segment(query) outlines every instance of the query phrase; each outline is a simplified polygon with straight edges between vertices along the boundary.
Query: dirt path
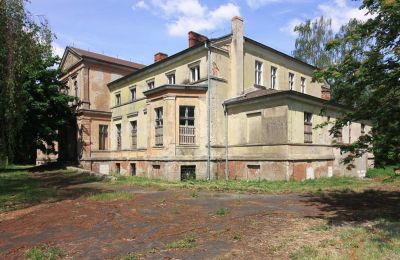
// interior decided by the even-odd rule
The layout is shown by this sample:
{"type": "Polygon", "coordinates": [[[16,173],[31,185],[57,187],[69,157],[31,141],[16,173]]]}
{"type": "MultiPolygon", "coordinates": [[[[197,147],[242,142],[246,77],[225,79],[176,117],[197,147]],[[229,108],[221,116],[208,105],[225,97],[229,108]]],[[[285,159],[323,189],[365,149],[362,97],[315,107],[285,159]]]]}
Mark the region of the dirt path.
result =
{"type": "MultiPolygon", "coordinates": [[[[282,253],[282,249],[276,250],[288,234],[310,222],[322,214],[317,205],[311,205],[308,199],[300,195],[247,195],[241,194],[200,192],[196,194],[186,190],[176,190],[160,191],[148,189],[130,189],[134,194],[134,199],[109,202],[96,202],[83,197],[46,204],[33,208],[6,213],[0,216],[0,251],[3,257],[9,259],[20,258],[27,249],[37,245],[46,244],[57,246],[67,253],[67,258],[82,259],[112,259],[132,254],[148,259],[166,259],[243,258],[271,258],[282,253]],[[191,234],[196,240],[194,248],[167,248],[167,244],[181,239],[191,234]],[[217,213],[222,207],[224,212],[217,213]]],[[[281,258],[287,258],[284,252],[281,258]]]]}

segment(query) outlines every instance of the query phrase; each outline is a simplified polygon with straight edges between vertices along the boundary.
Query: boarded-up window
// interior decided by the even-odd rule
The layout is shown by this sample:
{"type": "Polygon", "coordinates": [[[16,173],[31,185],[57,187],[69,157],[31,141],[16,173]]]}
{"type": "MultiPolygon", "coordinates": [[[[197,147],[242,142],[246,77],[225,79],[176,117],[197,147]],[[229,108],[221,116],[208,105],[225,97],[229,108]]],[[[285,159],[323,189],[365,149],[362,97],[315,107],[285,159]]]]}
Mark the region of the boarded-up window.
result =
{"type": "Polygon", "coordinates": [[[304,112],[304,142],[307,143],[312,143],[312,114],[307,112],[304,112]]]}
{"type": "Polygon", "coordinates": [[[195,142],[195,124],[194,126],[195,118],[194,114],[195,110],[195,106],[180,106],[179,111],[179,143],[182,144],[194,144],[195,142]]]}
{"type": "Polygon", "coordinates": [[[158,146],[162,146],[163,144],[163,108],[161,107],[155,109],[155,145],[158,146]]]}
{"type": "Polygon", "coordinates": [[[105,150],[107,149],[108,135],[108,126],[106,125],[99,125],[99,150],[105,150]]]}
{"type": "Polygon", "coordinates": [[[116,127],[116,148],[117,150],[121,150],[121,124],[117,124],[116,127]]]}
{"type": "Polygon", "coordinates": [[[260,165],[247,165],[247,180],[259,180],[260,178],[260,165]]]}
{"type": "Polygon", "coordinates": [[[194,165],[184,165],[186,166],[181,166],[181,179],[182,181],[187,180],[195,180],[196,178],[196,166],[194,165]]]}
{"type": "Polygon", "coordinates": [[[131,148],[133,149],[137,149],[137,121],[133,121],[129,122],[131,123],[131,148]]]}
{"type": "Polygon", "coordinates": [[[247,142],[251,144],[258,143],[260,143],[262,138],[261,116],[261,112],[257,112],[255,113],[251,113],[247,114],[247,142]]]}

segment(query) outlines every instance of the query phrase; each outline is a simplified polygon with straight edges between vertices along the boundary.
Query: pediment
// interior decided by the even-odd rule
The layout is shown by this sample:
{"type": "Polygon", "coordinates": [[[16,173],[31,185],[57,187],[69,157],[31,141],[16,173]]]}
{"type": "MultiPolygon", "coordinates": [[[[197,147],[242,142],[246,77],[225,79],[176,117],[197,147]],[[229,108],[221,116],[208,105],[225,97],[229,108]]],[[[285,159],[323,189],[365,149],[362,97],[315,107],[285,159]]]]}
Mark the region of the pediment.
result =
{"type": "Polygon", "coordinates": [[[62,60],[60,66],[62,72],[66,72],[67,71],[73,66],[81,60],[81,57],[78,56],[69,50],[67,48],[66,52],[65,52],[62,60]]]}

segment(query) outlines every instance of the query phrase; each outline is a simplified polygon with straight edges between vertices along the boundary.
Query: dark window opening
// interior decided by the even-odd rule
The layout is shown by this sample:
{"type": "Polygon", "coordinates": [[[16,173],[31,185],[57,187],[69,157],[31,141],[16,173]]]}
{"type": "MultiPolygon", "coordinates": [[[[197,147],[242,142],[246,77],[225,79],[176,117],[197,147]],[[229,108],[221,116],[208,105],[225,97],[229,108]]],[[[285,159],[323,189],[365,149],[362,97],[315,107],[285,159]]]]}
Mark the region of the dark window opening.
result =
{"type": "Polygon", "coordinates": [[[121,166],[120,163],[116,163],[115,166],[115,170],[117,174],[120,174],[121,170],[121,166]]]}
{"type": "Polygon", "coordinates": [[[108,126],[106,125],[99,125],[99,150],[106,150],[107,148],[108,130],[108,126]]]}
{"type": "Polygon", "coordinates": [[[131,148],[133,149],[137,149],[137,121],[131,121],[131,148]]]}
{"type": "Polygon", "coordinates": [[[161,107],[155,109],[155,145],[158,146],[162,146],[163,144],[163,108],[161,107]]]}
{"type": "Polygon", "coordinates": [[[132,176],[136,176],[136,164],[135,163],[131,163],[130,166],[131,174],[132,176]]]}
{"type": "Polygon", "coordinates": [[[188,165],[184,166],[181,166],[181,181],[191,180],[195,180],[196,178],[196,166],[194,165],[188,165]]]}
{"type": "Polygon", "coordinates": [[[117,150],[121,150],[121,124],[117,124],[116,127],[116,138],[117,150]]]}

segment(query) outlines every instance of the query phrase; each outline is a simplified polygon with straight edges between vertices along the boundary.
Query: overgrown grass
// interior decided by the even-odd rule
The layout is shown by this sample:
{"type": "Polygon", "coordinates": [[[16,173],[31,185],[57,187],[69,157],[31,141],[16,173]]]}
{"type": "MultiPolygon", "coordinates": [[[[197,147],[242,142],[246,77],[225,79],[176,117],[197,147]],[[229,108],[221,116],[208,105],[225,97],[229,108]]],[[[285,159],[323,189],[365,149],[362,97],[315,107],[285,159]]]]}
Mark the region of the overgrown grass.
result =
{"type": "Polygon", "coordinates": [[[191,248],[196,246],[196,240],[194,237],[194,236],[189,235],[180,240],[167,244],[166,247],[168,249],[185,248],[191,248]]]}
{"type": "Polygon", "coordinates": [[[16,169],[15,171],[0,171],[0,212],[14,209],[22,207],[25,205],[30,204],[38,203],[53,197],[56,195],[56,189],[53,187],[45,187],[41,185],[41,181],[33,176],[27,171],[23,169],[19,170],[16,169]]]}
{"type": "Polygon", "coordinates": [[[62,250],[57,247],[47,245],[44,245],[40,246],[34,247],[26,251],[24,255],[27,259],[34,260],[52,260],[59,259],[65,256],[65,254],[62,250]]]}
{"type": "Polygon", "coordinates": [[[133,193],[127,192],[107,192],[105,193],[100,193],[92,194],[88,196],[88,199],[98,201],[106,201],[125,200],[129,200],[133,199],[134,195],[133,193]]]}
{"type": "Polygon", "coordinates": [[[226,208],[219,208],[215,210],[214,213],[216,215],[220,216],[224,216],[228,214],[229,212],[230,211],[226,208]]]}
{"type": "MultiPolygon", "coordinates": [[[[355,225],[349,226],[332,227],[328,229],[323,229],[325,236],[331,237],[329,244],[325,241],[318,244],[311,244],[303,246],[299,249],[294,251],[289,254],[290,259],[340,259],[400,259],[400,222],[393,222],[385,220],[378,220],[366,226],[355,225]]],[[[317,236],[321,231],[319,228],[314,230],[317,236]]]]}
{"type": "Polygon", "coordinates": [[[385,168],[374,168],[368,169],[366,176],[368,178],[387,177],[391,177],[395,176],[395,169],[396,169],[400,168],[400,165],[396,166],[389,166],[385,168]]]}
{"type": "Polygon", "coordinates": [[[369,185],[374,184],[374,180],[365,180],[349,177],[343,177],[321,178],[312,180],[300,181],[253,181],[231,180],[227,181],[223,180],[214,180],[212,181],[200,180],[181,182],[171,182],[160,180],[134,176],[118,176],[116,180],[112,181],[112,185],[130,185],[143,187],[168,188],[174,188],[200,190],[223,191],[253,192],[268,193],[289,193],[294,192],[298,193],[315,192],[338,190],[349,190],[360,189],[369,185]]]}

